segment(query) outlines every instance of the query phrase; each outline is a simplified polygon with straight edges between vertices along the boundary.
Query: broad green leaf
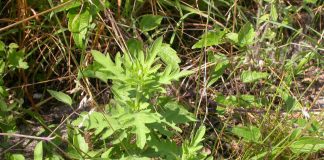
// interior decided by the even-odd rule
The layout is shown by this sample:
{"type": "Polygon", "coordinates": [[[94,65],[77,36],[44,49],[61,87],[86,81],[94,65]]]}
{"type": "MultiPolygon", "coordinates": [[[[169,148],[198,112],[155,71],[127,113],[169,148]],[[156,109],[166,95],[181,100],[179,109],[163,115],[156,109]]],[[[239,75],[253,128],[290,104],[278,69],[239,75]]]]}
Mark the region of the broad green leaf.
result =
{"type": "Polygon", "coordinates": [[[165,156],[166,158],[164,159],[177,159],[177,155],[181,154],[180,153],[180,149],[175,142],[172,142],[171,139],[163,139],[153,136],[152,135],[150,142],[149,140],[148,145],[161,157],[159,158],[163,158],[160,156],[165,156]]]}
{"type": "Polygon", "coordinates": [[[68,28],[71,33],[72,31],[72,35],[74,40],[76,44],[79,48],[84,48],[85,46],[85,40],[88,29],[92,20],[92,16],[90,13],[90,12],[87,7],[81,11],[77,8],[70,9],[68,13],[68,20],[69,18],[68,24],[68,28]]]}
{"type": "Polygon", "coordinates": [[[136,145],[141,149],[143,149],[146,143],[147,139],[147,138],[146,134],[150,133],[150,129],[145,125],[148,124],[158,122],[159,122],[161,116],[157,113],[152,113],[148,110],[143,110],[141,111],[136,113],[130,114],[126,114],[122,116],[119,120],[123,125],[126,128],[131,127],[133,128],[132,132],[136,135],[136,145]]]}
{"type": "Polygon", "coordinates": [[[298,138],[302,133],[302,128],[297,128],[293,130],[289,137],[289,138],[293,140],[294,139],[298,138]]]}
{"type": "Polygon", "coordinates": [[[105,9],[106,8],[108,8],[112,5],[107,1],[109,0],[92,0],[93,3],[99,11],[101,11],[105,9]]]}
{"type": "Polygon", "coordinates": [[[303,137],[298,140],[292,143],[289,147],[294,153],[307,153],[316,152],[324,149],[324,140],[316,137],[303,137]]]}
{"type": "Polygon", "coordinates": [[[7,97],[9,95],[5,87],[4,86],[0,86],[0,96],[7,97]]]}
{"type": "Polygon", "coordinates": [[[108,69],[112,69],[116,66],[115,65],[111,59],[108,53],[107,56],[105,56],[100,52],[96,50],[91,50],[91,53],[94,58],[94,60],[103,66],[108,69]]]}
{"type": "Polygon", "coordinates": [[[158,56],[161,57],[162,61],[168,65],[172,66],[173,68],[177,68],[180,66],[178,65],[181,61],[180,58],[178,56],[176,51],[172,48],[171,48],[169,44],[166,44],[164,42],[160,48],[160,51],[158,52],[158,56]]]}
{"type": "Polygon", "coordinates": [[[192,46],[192,49],[199,48],[200,48],[216,45],[223,43],[223,41],[222,40],[225,34],[225,31],[207,31],[209,32],[205,33],[202,35],[200,40],[192,46]]]}
{"type": "Polygon", "coordinates": [[[127,156],[122,155],[122,158],[118,159],[121,160],[151,160],[152,158],[140,156],[140,157],[136,155],[128,155],[127,153],[127,156]]]}
{"type": "Polygon", "coordinates": [[[265,79],[267,78],[269,74],[265,72],[249,71],[243,71],[240,78],[241,78],[242,82],[245,83],[249,83],[254,82],[261,79],[265,79]]]}
{"type": "Polygon", "coordinates": [[[262,15],[259,19],[259,23],[262,23],[266,21],[269,21],[270,17],[270,15],[269,14],[266,14],[262,15]]]}
{"type": "Polygon", "coordinates": [[[111,151],[112,153],[113,148],[112,147],[108,149],[103,153],[101,154],[101,158],[107,158],[105,159],[109,158],[111,151]]]}
{"type": "Polygon", "coordinates": [[[298,109],[302,109],[302,106],[294,96],[290,95],[289,89],[288,91],[287,89],[278,87],[277,89],[276,89],[282,99],[283,101],[284,99],[284,104],[283,108],[287,111],[296,110],[298,109]]]}
{"type": "Polygon", "coordinates": [[[294,68],[294,72],[295,70],[294,74],[301,74],[306,68],[306,66],[305,68],[306,64],[310,62],[316,55],[314,52],[309,52],[305,55],[302,55],[300,58],[299,62],[296,68],[294,68]]]}
{"type": "Polygon", "coordinates": [[[194,71],[188,70],[181,70],[183,71],[179,72],[180,69],[179,68],[175,70],[172,71],[172,67],[171,66],[167,66],[163,73],[161,75],[159,81],[159,83],[164,84],[171,84],[172,80],[173,81],[179,80],[179,78],[187,76],[194,73],[194,71]]]}
{"type": "Polygon", "coordinates": [[[167,121],[175,124],[193,122],[191,121],[196,121],[196,120],[193,114],[185,109],[184,107],[176,102],[173,101],[169,101],[171,102],[168,102],[162,106],[164,108],[161,110],[161,114],[166,120],[167,121]]]}
{"type": "Polygon", "coordinates": [[[209,52],[208,55],[208,62],[212,63],[216,63],[216,64],[212,69],[211,77],[210,78],[208,82],[207,87],[211,86],[214,83],[222,76],[225,70],[229,65],[229,61],[225,55],[221,54],[214,54],[211,52],[209,52]]]}
{"type": "Polygon", "coordinates": [[[238,34],[236,33],[228,33],[227,35],[226,33],[226,38],[235,43],[238,43],[238,34]]]}
{"type": "Polygon", "coordinates": [[[255,36],[255,32],[253,27],[251,23],[246,23],[240,30],[238,34],[238,43],[240,47],[243,47],[253,44],[253,41],[255,36]]]}
{"type": "Polygon", "coordinates": [[[238,106],[239,102],[238,104],[238,98],[236,96],[230,95],[226,97],[223,95],[217,95],[217,98],[216,96],[215,101],[224,106],[238,106]]]}
{"type": "Polygon", "coordinates": [[[56,154],[53,154],[45,157],[47,158],[44,160],[63,160],[63,159],[60,155],[56,154]]]}
{"type": "Polygon", "coordinates": [[[50,94],[50,95],[59,101],[60,101],[71,106],[72,104],[72,99],[66,94],[62,92],[59,92],[51,90],[47,90],[50,94]]]}
{"type": "Polygon", "coordinates": [[[262,106],[261,99],[255,97],[254,95],[244,94],[245,95],[240,95],[238,101],[239,105],[243,107],[258,107],[262,106]]]}
{"type": "Polygon", "coordinates": [[[14,154],[10,155],[10,160],[25,160],[25,157],[21,154],[14,154]]]}
{"type": "Polygon", "coordinates": [[[84,70],[78,72],[78,76],[77,79],[81,79],[82,77],[86,77],[97,78],[106,83],[107,83],[107,80],[111,78],[112,74],[110,74],[106,72],[99,71],[99,69],[95,67],[97,66],[95,64],[91,64],[93,65],[87,66],[89,67],[84,70]]]}
{"type": "Polygon", "coordinates": [[[304,3],[307,3],[316,4],[317,0],[304,0],[304,3]]]}
{"type": "Polygon", "coordinates": [[[27,69],[29,67],[26,61],[25,63],[23,60],[24,56],[24,52],[23,50],[17,51],[13,50],[9,52],[8,59],[9,64],[13,66],[14,67],[18,68],[27,69]]]}
{"type": "Polygon", "coordinates": [[[206,128],[203,124],[202,126],[200,126],[195,135],[192,143],[193,146],[198,146],[200,142],[202,142],[204,138],[203,138],[205,134],[206,130],[206,128]]]}
{"type": "MultiPolygon", "coordinates": [[[[4,112],[8,111],[8,108],[6,102],[0,98],[0,112],[4,113],[4,112]]],[[[1,128],[1,127],[0,126],[0,128],[1,128]]]]}
{"type": "Polygon", "coordinates": [[[161,49],[162,45],[163,37],[160,37],[156,39],[152,45],[149,50],[147,62],[147,66],[151,66],[153,64],[158,53],[161,49]]]}
{"type": "Polygon", "coordinates": [[[281,151],[281,148],[276,147],[272,147],[274,148],[271,148],[270,152],[268,151],[264,152],[260,152],[256,155],[248,159],[251,160],[262,160],[272,156],[273,155],[274,155],[281,151]],[[266,156],[268,157],[265,157],[266,156]]]}
{"type": "Polygon", "coordinates": [[[274,4],[271,4],[271,9],[270,14],[272,22],[273,21],[277,21],[278,17],[277,9],[276,6],[278,5],[274,4]]]}
{"type": "Polygon", "coordinates": [[[34,153],[34,160],[42,160],[43,158],[43,142],[41,141],[35,146],[34,153]]]}
{"type": "Polygon", "coordinates": [[[73,144],[74,144],[76,148],[80,149],[82,152],[87,153],[89,150],[88,145],[85,140],[83,136],[76,130],[75,131],[73,138],[73,144]]]}
{"type": "Polygon", "coordinates": [[[2,75],[4,73],[5,69],[5,62],[4,61],[0,59],[0,75],[2,75]]]}
{"type": "Polygon", "coordinates": [[[136,39],[132,38],[133,39],[129,39],[127,42],[127,46],[129,51],[131,55],[135,57],[139,57],[140,54],[143,54],[143,43],[140,41],[136,39]]]}
{"type": "Polygon", "coordinates": [[[157,15],[148,14],[143,16],[142,15],[139,25],[141,30],[144,32],[150,31],[154,29],[159,26],[163,18],[163,16],[157,15]]]}
{"type": "Polygon", "coordinates": [[[9,46],[10,49],[18,49],[20,47],[15,43],[10,43],[9,46]]]}
{"type": "Polygon", "coordinates": [[[238,136],[244,138],[242,139],[246,141],[259,142],[260,138],[261,138],[261,134],[260,129],[254,126],[249,126],[245,127],[235,127],[232,129],[232,133],[233,133],[238,136]]]}
{"type": "MultiPolygon", "coordinates": [[[[67,11],[71,9],[79,7],[81,5],[81,1],[73,1],[63,7],[62,7],[58,9],[54,11],[56,12],[60,12],[66,10],[67,11]]],[[[63,0],[65,2],[69,0],[63,0]]]]}
{"type": "Polygon", "coordinates": [[[0,42],[0,52],[4,52],[5,50],[6,45],[1,41],[0,42]]]}

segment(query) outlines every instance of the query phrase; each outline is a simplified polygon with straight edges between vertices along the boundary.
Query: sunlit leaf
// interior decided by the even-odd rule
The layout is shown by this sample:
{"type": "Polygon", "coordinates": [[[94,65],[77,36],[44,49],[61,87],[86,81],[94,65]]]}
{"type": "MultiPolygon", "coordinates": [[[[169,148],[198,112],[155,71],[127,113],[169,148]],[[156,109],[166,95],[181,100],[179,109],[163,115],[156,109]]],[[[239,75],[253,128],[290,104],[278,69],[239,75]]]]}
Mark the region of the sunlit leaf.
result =
{"type": "Polygon", "coordinates": [[[34,160],[42,160],[43,158],[43,142],[41,141],[35,146],[34,153],[34,160]]]}
{"type": "Polygon", "coordinates": [[[25,157],[21,154],[14,154],[10,155],[10,160],[25,160],[25,157]]]}
{"type": "Polygon", "coordinates": [[[176,51],[172,48],[171,48],[169,44],[167,44],[163,43],[159,52],[158,53],[159,57],[161,57],[162,61],[168,65],[172,66],[173,68],[177,68],[180,66],[178,65],[181,61],[180,58],[178,56],[176,51]]]}
{"type": "Polygon", "coordinates": [[[304,3],[307,3],[316,4],[317,0],[304,0],[304,3]]]}
{"type": "Polygon", "coordinates": [[[88,145],[85,140],[83,136],[76,130],[73,137],[73,144],[74,144],[76,148],[80,149],[82,152],[87,153],[89,149],[88,145]]]}
{"type": "Polygon", "coordinates": [[[260,129],[254,126],[249,126],[245,127],[235,127],[232,129],[232,133],[233,133],[238,136],[242,138],[244,139],[242,140],[248,141],[259,142],[260,137],[261,139],[261,134],[260,129]]]}
{"type": "Polygon", "coordinates": [[[212,69],[211,76],[208,82],[207,87],[211,86],[214,83],[222,76],[225,70],[229,65],[229,61],[225,55],[221,54],[213,54],[211,51],[208,55],[208,61],[211,63],[215,63],[215,65],[212,69]]]}
{"type": "Polygon", "coordinates": [[[223,43],[222,39],[225,34],[225,31],[208,31],[208,32],[202,35],[200,40],[192,46],[192,49],[199,48],[200,48],[216,45],[223,43]]]}
{"type": "Polygon", "coordinates": [[[226,38],[235,43],[238,43],[238,34],[236,33],[228,33],[227,35],[226,33],[226,38]]]}
{"type": "Polygon", "coordinates": [[[71,97],[66,94],[62,92],[59,92],[51,90],[47,90],[50,94],[52,96],[59,101],[60,101],[71,106],[72,105],[72,101],[71,97]]]}
{"type": "Polygon", "coordinates": [[[251,23],[246,23],[240,30],[238,34],[238,42],[239,46],[243,47],[246,46],[253,44],[253,41],[255,36],[255,32],[253,27],[251,23]]]}
{"type": "Polygon", "coordinates": [[[17,51],[16,51],[13,50],[9,52],[8,59],[9,64],[13,66],[14,67],[18,68],[27,69],[29,67],[26,61],[25,63],[23,60],[24,58],[24,54],[25,54],[23,50],[17,51]]]}
{"type": "Polygon", "coordinates": [[[295,153],[309,153],[318,151],[324,149],[324,140],[316,137],[303,137],[294,142],[289,146],[291,150],[295,153]]]}
{"type": "Polygon", "coordinates": [[[192,142],[193,147],[194,146],[196,146],[201,142],[202,142],[204,138],[203,138],[205,134],[206,130],[206,128],[203,124],[202,126],[200,126],[196,133],[192,142]]]}
{"type": "Polygon", "coordinates": [[[72,31],[72,35],[74,40],[76,44],[79,48],[84,48],[85,46],[85,40],[88,29],[92,20],[92,16],[89,11],[88,8],[86,8],[81,11],[80,12],[79,8],[72,8],[74,9],[70,9],[68,13],[68,20],[69,18],[68,24],[68,28],[71,33],[72,31]]]}
{"type": "Polygon", "coordinates": [[[163,18],[163,16],[157,15],[148,14],[143,16],[142,15],[139,25],[141,30],[145,32],[150,31],[154,29],[159,26],[163,18]]]}
{"type": "Polygon", "coordinates": [[[193,114],[188,111],[181,105],[176,102],[170,101],[162,106],[163,108],[161,112],[161,113],[165,119],[169,122],[175,123],[176,124],[181,123],[185,123],[189,122],[196,121],[196,120],[193,114]]]}
{"type": "Polygon", "coordinates": [[[256,81],[262,79],[266,79],[269,75],[269,74],[265,72],[249,71],[243,71],[240,78],[241,78],[242,82],[247,83],[255,82],[256,81]]]}

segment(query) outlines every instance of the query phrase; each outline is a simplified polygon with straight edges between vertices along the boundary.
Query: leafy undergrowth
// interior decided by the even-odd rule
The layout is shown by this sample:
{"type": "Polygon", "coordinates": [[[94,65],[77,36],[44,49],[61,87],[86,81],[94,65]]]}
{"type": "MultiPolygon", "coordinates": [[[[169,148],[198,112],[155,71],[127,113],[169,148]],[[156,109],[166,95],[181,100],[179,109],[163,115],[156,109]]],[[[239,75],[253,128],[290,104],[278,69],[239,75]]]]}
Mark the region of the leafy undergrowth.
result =
{"type": "Polygon", "coordinates": [[[0,2],[0,57],[0,159],[20,160],[27,159],[180,159],[319,159],[324,156],[323,108],[324,104],[324,49],[323,44],[324,28],[324,5],[322,0],[257,0],[253,1],[225,0],[207,0],[195,1],[164,0],[146,1],[126,0],[122,1],[96,0],[18,0],[0,2]]]}

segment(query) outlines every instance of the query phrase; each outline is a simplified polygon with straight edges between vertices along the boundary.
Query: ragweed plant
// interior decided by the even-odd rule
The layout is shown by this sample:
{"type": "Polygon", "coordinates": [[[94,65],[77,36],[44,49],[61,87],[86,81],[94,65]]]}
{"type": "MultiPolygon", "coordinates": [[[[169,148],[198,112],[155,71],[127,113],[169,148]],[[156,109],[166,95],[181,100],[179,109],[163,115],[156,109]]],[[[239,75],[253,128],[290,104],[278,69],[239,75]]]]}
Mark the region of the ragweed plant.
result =
{"type": "MultiPolygon", "coordinates": [[[[183,151],[187,151],[192,147],[196,147],[202,139],[201,134],[194,144],[190,144],[184,145],[182,150],[176,144],[171,137],[183,131],[177,125],[195,121],[194,116],[183,107],[169,97],[163,96],[166,92],[165,86],[179,79],[192,73],[192,71],[185,70],[181,71],[179,66],[180,60],[175,51],[167,44],[162,43],[162,38],[158,38],[149,49],[144,50],[141,42],[134,39],[129,40],[127,44],[129,52],[122,55],[117,52],[114,62],[108,54],[105,55],[95,50],[91,51],[94,60],[93,64],[87,67],[84,71],[80,72],[79,76],[92,77],[98,78],[106,83],[111,79],[113,98],[105,107],[104,112],[91,111],[82,113],[80,117],[73,122],[74,126],[92,133],[94,146],[92,151],[87,148],[80,149],[84,153],[73,156],[77,158],[90,156],[101,155],[101,158],[112,158],[135,157],[142,158],[163,157],[169,159],[181,159],[183,151]],[[93,151],[96,154],[90,155],[93,151]]],[[[206,156],[199,153],[202,147],[200,147],[193,153],[183,153],[184,156],[194,158],[193,154],[202,157],[206,156]]]]}

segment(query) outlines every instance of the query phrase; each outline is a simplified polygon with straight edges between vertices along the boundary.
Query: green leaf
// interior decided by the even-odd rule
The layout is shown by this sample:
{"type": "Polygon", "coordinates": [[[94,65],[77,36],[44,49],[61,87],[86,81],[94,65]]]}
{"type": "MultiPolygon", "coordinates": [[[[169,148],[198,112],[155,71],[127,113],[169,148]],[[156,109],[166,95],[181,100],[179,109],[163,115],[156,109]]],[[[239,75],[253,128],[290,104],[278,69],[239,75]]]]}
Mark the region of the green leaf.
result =
{"type": "Polygon", "coordinates": [[[192,121],[196,121],[195,117],[192,113],[187,111],[184,107],[176,102],[172,101],[170,101],[168,102],[161,107],[163,107],[161,111],[160,111],[162,116],[166,119],[166,121],[176,124],[192,122],[192,121]]]}
{"type": "Polygon", "coordinates": [[[113,148],[110,148],[108,149],[104,152],[101,154],[101,158],[106,158],[107,159],[108,157],[108,160],[111,152],[112,152],[113,148]]]}
{"type": "Polygon", "coordinates": [[[216,63],[215,67],[211,68],[213,69],[213,71],[207,85],[207,87],[211,86],[214,83],[222,76],[225,70],[229,65],[229,61],[225,55],[221,54],[214,54],[211,52],[209,52],[208,55],[208,62],[212,63],[216,63]]]}
{"type": "Polygon", "coordinates": [[[163,40],[163,37],[160,37],[156,39],[152,45],[149,50],[147,62],[147,64],[145,65],[150,66],[154,63],[156,56],[161,49],[162,44],[163,40]]]}
{"type": "Polygon", "coordinates": [[[171,66],[167,66],[163,73],[162,72],[161,76],[159,80],[159,83],[164,84],[171,84],[171,82],[179,79],[179,78],[187,76],[194,73],[194,71],[188,70],[181,70],[183,71],[179,72],[180,69],[179,68],[175,70],[172,71],[172,67],[171,66]]]}
{"type": "Polygon", "coordinates": [[[278,17],[277,8],[276,9],[276,4],[271,4],[271,9],[270,14],[272,22],[273,21],[277,21],[278,17]]]}
{"type": "Polygon", "coordinates": [[[92,0],[93,4],[95,5],[98,10],[100,10],[100,11],[110,7],[112,5],[106,0],[92,0]]]}
{"type": "Polygon", "coordinates": [[[236,96],[230,95],[226,97],[223,95],[217,95],[217,98],[216,96],[215,101],[224,106],[238,106],[238,98],[236,96]]]}
{"type": "Polygon", "coordinates": [[[140,54],[143,54],[143,43],[140,41],[136,39],[132,38],[133,39],[129,39],[127,42],[127,46],[129,51],[132,56],[139,57],[140,54]]]}
{"type": "Polygon", "coordinates": [[[240,78],[241,78],[242,82],[245,83],[249,83],[254,82],[258,80],[267,78],[269,74],[265,72],[249,71],[243,71],[240,78]]]}
{"type": "Polygon", "coordinates": [[[226,38],[235,43],[238,43],[238,34],[236,33],[228,33],[227,35],[226,33],[226,38]]]}
{"type": "Polygon", "coordinates": [[[20,47],[15,43],[10,43],[9,46],[10,49],[18,49],[20,47]]]}
{"type": "Polygon", "coordinates": [[[89,150],[88,145],[85,140],[83,136],[76,130],[75,131],[73,138],[73,144],[74,144],[76,148],[80,149],[82,152],[87,153],[89,150]]]}
{"type": "MultiPolygon", "coordinates": [[[[171,139],[163,139],[153,136],[152,135],[150,142],[149,140],[148,144],[157,154],[160,158],[162,158],[161,155],[163,155],[166,157],[163,159],[177,159],[177,155],[181,154],[180,153],[180,149],[175,142],[172,142],[171,139]]],[[[152,152],[151,150],[150,152],[152,152]]]]}
{"type": "Polygon", "coordinates": [[[304,0],[304,3],[308,4],[306,3],[316,4],[317,2],[317,0],[304,0]]]}
{"type": "Polygon", "coordinates": [[[136,137],[136,145],[141,149],[143,149],[146,143],[147,139],[146,134],[150,133],[150,131],[148,127],[144,124],[154,123],[159,121],[159,115],[156,113],[150,113],[149,110],[145,110],[141,111],[130,116],[132,117],[129,118],[133,119],[133,122],[125,125],[125,126],[130,125],[134,126],[133,132],[135,133],[136,137]]]}
{"type": "Polygon", "coordinates": [[[107,56],[105,56],[100,52],[96,50],[91,50],[91,53],[94,58],[94,60],[103,66],[108,69],[116,67],[115,66],[115,65],[111,59],[108,53],[107,56]]]}
{"type": "MultiPolygon", "coordinates": [[[[6,102],[0,98],[0,112],[4,113],[4,112],[8,111],[8,108],[6,102]]],[[[1,128],[1,127],[0,126],[0,128],[1,128]]]]}
{"type": "Polygon", "coordinates": [[[303,137],[298,140],[294,142],[289,146],[291,150],[295,153],[307,153],[316,152],[324,149],[324,140],[321,139],[316,137],[303,137]]]}
{"type": "Polygon", "coordinates": [[[201,143],[202,142],[204,138],[203,138],[205,134],[206,130],[206,127],[203,125],[201,125],[197,131],[194,137],[192,144],[194,146],[198,146],[200,142],[201,143]]]}
{"type": "Polygon", "coordinates": [[[245,94],[244,95],[240,95],[238,99],[238,102],[241,107],[261,107],[262,105],[261,101],[262,102],[263,101],[259,98],[257,98],[253,95],[245,94]]]}
{"type": "Polygon", "coordinates": [[[25,160],[25,157],[21,154],[14,154],[10,155],[10,160],[25,160]]]}
{"type": "Polygon", "coordinates": [[[161,57],[162,61],[168,65],[172,66],[174,68],[179,68],[179,65],[178,65],[181,61],[177,54],[177,52],[172,48],[171,48],[169,44],[166,44],[164,42],[160,48],[160,51],[158,52],[158,56],[161,57]]]}
{"type": "Polygon", "coordinates": [[[200,40],[192,46],[192,49],[199,48],[200,48],[216,45],[223,43],[222,39],[224,36],[225,35],[225,31],[208,31],[208,32],[202,35],[200,40]]]}
{"type": "Polygon", "coordinates": [[[4,86],[0,86],[0,96],[7,97],[9,95],[5,87],[4,86]]]}
{"type": "Polygon", "coordinates": [[[34,153],[34,160],[42,160],[43,158],[43,142],[41,141],[35,146],[34,153]]]}
{"type": "MultiPolygon", "coordinates": [[[[73,8],[76,8],[80,6],[81,4],[81,2],[79,1],[73,1],[68,4],[54,11],[56,12],[60,12],[66,10],[67,11],[73,8]]],[[[65,0],[63,1],[68,1],[66,0],[65,0]]]]}
{"type": "Polygon", "coordinates": [[[0,52],[4,52],[5,50],[6,45],[1,41],[0,42],[0,52]]]}
{"type": "Polygon", "coordinates": [[[255,36],[255,32],[253,27],[251,23],[246,23],[240,30],[238,34],[238,43],[240,47],[243,47],[253,44],[254,36],[255,36]]]}
{"type": "Polygon", "coordinates": [[[238,136],[244,138],[242,139],[246,141],[259,142],[260,137],[261,139],[261,134],[260,129],[254,126],[249,126],[247,127],[235,127],[232,129],[232,133],[238,136]]]}
{"type": "Polygon", "coordinates": [[[144,32],[150,31],[154,29],[159,26],[163,18],[163,16],[157,15],[148,14],[143,16],[142,15],[139,25],[141,30],[144,32]]]}
{"type": "Polygon", "coordinates": [[[68,20],[69,18],[68,24],[68,28],[71,33],[72,31],[72,35],[76,45],[81,49],[85,47],[85,40],[88,29],[92,20],[92,16],[87,8],[84,9],[80,12],[78,8],[72,8],[74,9],[70,9],[68,13],[68,20]]]}
{"type": "MultiPolygon", "coordinates": [[[[27,63],[23,61],[24,55],[25,54],[23,50],[18,51],[12,50],[9,52],[8,59],[9,64],[17,68],[27,69],[28,68],[28,64],[27,63]]],[[[16,46],[11,46],[14,47],[16,46]]]]}
{"type": "Polygon", "coordinates": [[[62,92],[59,92],[51,90],[47,90],[50,94],[50,95],[59,101],[60,101],[71,106],[72,104],[72,99],[66,94],[62,92]]]}

